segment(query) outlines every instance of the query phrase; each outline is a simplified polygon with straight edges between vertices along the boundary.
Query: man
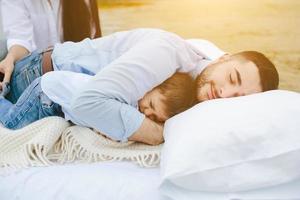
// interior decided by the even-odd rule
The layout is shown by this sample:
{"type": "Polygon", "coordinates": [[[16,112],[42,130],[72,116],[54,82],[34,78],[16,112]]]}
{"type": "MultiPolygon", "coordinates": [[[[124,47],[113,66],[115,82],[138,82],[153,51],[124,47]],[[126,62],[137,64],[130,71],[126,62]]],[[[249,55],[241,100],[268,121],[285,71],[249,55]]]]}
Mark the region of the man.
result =
{"type": "MultiPolygon", "coordinates": [[[[198,100],[201,102],[209,99],[245,95],[277,88],[278,84],[278,74],[274,66],[266,57],[259,53],[255,56],[256,52],[248,56],[241,54],[227,55],[212,44],[206,41],[187,41],[175,34],[157,29],[137,29],[130,31],[119,32],[105,37],[92,40],[87,39],[78,43],[68,42],[61,44],[56,44],[49,60],[49,53],[39,54],[34,54],[17,63],[22,66],[32,66],[29,73],[25,73],[28,67],[24,67],[15,71],[11,81],[13,87],[7,98],[15,103],[22,92],[35,77],[52,70],[64,70],[94,75],[91,79],[76,91],[68,102],[73,114],[82,125],[93,128],[117,140],[124,142],[128,140],[145,141],[151,144],[158,144],[163,142],[163,124],[155,122],[136,109],[138,101],[149,91],[177,72],[185,72],[197,77],[198,86],[198,100]],[[27,84],[17,84],[25,75],[28,80],[27,84]],[[265,79],[264,75],[274,77],[273,79],[265,79]],[[257,59],[263,61],[257,63],[257,59]],[[272,87],[264,87],[268,84],[272,87]]],[[[51,88],[60,88],[55,85],[63,78],[42,79],[42,89],[52,101],[57,96],[64,96],[64,87],[59,90],[51,90],[51,88]]],[[[4,80],[9,80],[13,69],[1,69],[5,74],[4,80]]],[[[69,120],[75,120],[70,115],[69,120]]],[[[64,78],[70,82],[70,78],[64,78]]]]}
{"type": "Polygon", "coordinates": [[[225,55],[211,64],[201,72],[201,74],[197,77],[198,91],[198,102],[218,98],[225,98],[229,97],[242,96],[254,93],[266,91],[278,88],[279,78],[278,74],[272,62],[259,52],[251,51],[246,51],[231,55],[225,55]]]}

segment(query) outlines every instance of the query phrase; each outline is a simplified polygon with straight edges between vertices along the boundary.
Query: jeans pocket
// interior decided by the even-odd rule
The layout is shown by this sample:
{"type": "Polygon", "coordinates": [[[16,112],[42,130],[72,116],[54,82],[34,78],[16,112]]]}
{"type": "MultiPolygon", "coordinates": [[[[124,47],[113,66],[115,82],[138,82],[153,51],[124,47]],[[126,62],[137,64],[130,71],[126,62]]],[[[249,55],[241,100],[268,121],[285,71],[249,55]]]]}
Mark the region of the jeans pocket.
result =
{"type": "Polygon", "coordinates": [[[30,64],[24,68],[20,71],[15,74],[11,81],[11,88],[10,93],[8,96],[8,100],[9,98],[11,102],[16,103],[19,98],[26,89],[26,88],[30,86],[30,84],[38,78],[41,77],[41,72],[40,68],[39,63],[35,63],[33,66],[30,64]]]}

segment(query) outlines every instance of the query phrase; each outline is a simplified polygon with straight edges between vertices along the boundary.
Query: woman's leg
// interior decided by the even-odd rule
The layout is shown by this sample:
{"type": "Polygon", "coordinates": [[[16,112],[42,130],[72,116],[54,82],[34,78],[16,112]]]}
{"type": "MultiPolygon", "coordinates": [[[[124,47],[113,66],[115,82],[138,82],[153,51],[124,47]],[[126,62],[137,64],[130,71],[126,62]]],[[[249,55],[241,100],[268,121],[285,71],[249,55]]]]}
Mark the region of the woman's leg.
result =
{"type": "Polygon", "coordinates": [[[1,114],[0,119],[4,114],[4,112],[8,111],[13,104],[2,96],[1,94],[0,96],[0,116],[1,114]]]}
{"type": "Polygon", "coordinates": [[[16,103],[19,98],[23,92],[34,80],[42,75],[41,63],[42,59],[42,54],[36,51],[34,52],[33,52],[29,55],[23,58],[15,63],[15,67],[11,78],[10,85],[10,91],[6,97],[6,99],[7,99],[13,103],[16,103]]]}
{"type": "Polygon", "coordinates": [[[51,101],[42,91],[40,81],[41,83],[41,78],[36,78],[22,94],[18,100],[16,104],[13,104],[7,100],[0,96],[0,121],[6,128],[13,129],[18,129],[23,127],[33,122],[48,116],[58,116],[63,117],[63,114],[59,105],[51,101]]]}

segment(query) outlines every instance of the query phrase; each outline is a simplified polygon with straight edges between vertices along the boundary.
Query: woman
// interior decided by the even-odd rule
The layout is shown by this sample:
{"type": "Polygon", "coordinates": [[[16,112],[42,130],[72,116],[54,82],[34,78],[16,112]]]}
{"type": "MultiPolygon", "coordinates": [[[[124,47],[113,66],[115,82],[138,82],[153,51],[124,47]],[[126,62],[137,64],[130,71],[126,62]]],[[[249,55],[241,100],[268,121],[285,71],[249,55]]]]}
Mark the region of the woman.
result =
{"type": "Polygon", "coordinates": [[[100,37],[101,33],[96,0],[79,0],[75,2],[72,0],[20,0],[2,0],[1,3],[3,26],[4,31],[7,41],[7,46],[8,52],[5,58],[0,63],[0,73],[5,76],[0,81],[0,90],[4,84],[9,82],[13,70],[13,66],[16,61],[35,50],[42,50],[58,42],[69,41],[79,41],[87,37],[92,38],[100,37]]]}

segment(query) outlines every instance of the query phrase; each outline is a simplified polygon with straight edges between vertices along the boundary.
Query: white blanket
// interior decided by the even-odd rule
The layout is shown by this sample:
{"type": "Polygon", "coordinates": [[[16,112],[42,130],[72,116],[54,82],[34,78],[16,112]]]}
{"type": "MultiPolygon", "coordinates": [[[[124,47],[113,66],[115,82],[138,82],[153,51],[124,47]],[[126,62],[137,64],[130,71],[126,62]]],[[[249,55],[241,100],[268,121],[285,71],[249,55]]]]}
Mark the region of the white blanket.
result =
{"type": "Polygon", "coordinates": [[[109,139],[98,133],[93,131],[89,128],[77,126],[72,126],[62,118],[56,117],[49,117],[38,121],[23,128],[18,130],[11,130],[4,128],[0,128],[0,174],[6,174],[21,168],[25,168],[33,166],[46,166],[58,164],[84,162],[89,162],[121,160],[129,160],[143,167],[155,167],[159,165],[160,159],[160,152],[162,145],[154,146],[147,145],[130,141],[126,143],[120,143],[109,139]]]}

